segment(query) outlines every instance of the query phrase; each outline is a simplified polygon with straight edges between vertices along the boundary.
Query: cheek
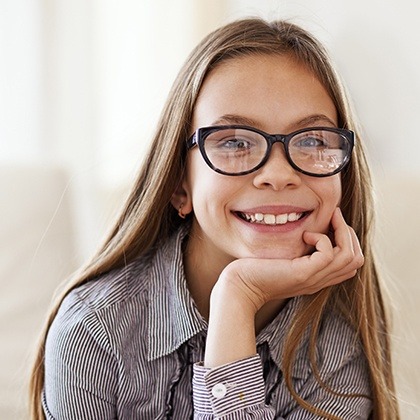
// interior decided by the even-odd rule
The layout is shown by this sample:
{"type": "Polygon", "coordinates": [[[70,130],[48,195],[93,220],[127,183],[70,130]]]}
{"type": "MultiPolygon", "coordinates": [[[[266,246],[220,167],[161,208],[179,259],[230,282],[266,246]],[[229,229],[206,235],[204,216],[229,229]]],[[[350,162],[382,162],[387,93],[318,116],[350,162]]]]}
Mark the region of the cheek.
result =
{"type": "Polygon", "coordinates": [[[342,192],[341,183],[341,179],[339,174],[332,177],[322,178],[318,180],[319,182],[313,184],[313,190],[317,194],[318,198],[324,207],[328,208],[332,208],[333,209],[339,205],[341,201],[342,192]]]}
{"type": "Polygon", "coordinates": [[[328,231],[333,213],[336,207],[340,205],[342,193],[341,182],[340,176],[338,175],[328,178],[320,178],[311,180],[311,189],[316,194],[319,204],[319,211],[317,217],[317,229],[325,233],[328,231]]]}
{"type": "Polygon", "coordinates": [[[334,197],[334,199],[336,206],[339,206],[341,202],[342,194],[341,176],[337,175],[337,179],[335,179],[332,187],[331,190],[334,197]]]}
{"type": "Polygon", "coordinates": [[[229,182],[226,182],[226,177],[215,172],[205,164],[199,153],[196,153],[191,156],[187,163],[187,169],[184,187],[188,193],[192,201],[192,205],[195,212],[200,211],[210,211],[212,207],[220,209],[232,193],[229,182]]]}
{"type": "Polygon", "coordinates": [[[210,191],[217,196],[225,194],[231,194],[242,189],[249,180],[247,177],[233,177],[220,174],[211,169],[206,163],[202,157],[198,149],[197,148],[188,155],[186,167],[186,179],[191,192],[210,191]]]}
{"type": "Polygon", "coordinates": [[[192,185],[191,192],[192,206],[197,217],[199,212],[214,216],[220,218],[222,214],[230,208],[229,204],[235,195],[235,191],[229,182],[222,182],[217,179],[217,173],[215,177],[206,177],[202,176],[200,180],[195,180],[192,185]]]}

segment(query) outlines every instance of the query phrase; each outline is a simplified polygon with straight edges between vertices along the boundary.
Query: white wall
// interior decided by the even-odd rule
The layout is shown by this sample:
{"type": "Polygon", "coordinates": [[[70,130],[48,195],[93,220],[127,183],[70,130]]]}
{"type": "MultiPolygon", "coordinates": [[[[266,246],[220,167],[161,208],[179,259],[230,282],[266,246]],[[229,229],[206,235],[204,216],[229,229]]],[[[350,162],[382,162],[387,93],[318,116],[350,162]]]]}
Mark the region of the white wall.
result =
{"type": "Polygon", "coordinates": [[[20,0],[16,1],[0,1],[0,148],[0,159],[5,160],[17,156],[29,159],[40,154],[42,147],[42,138],[41,134],[43,98],[42,94],[43,84],[43,65],[41,31],[42,12],[38,4],[30,0],[20,0]]]}
{"type": "Polygon", "coordinates": [[[416,176],[420,176],[420,145],[417,124],[420,108],[420,81],[418,70],[420,66],[420,33],[418,27],[418,19],[420,15],[420,4],[414,0],[393,1],[389,0],[355,0],[348,2],[329,0],[306,0],[286,1],[260,0],[257,6],[254,0],[231,0],[228,14],[229,18],[255,14],[270,18],[289,18],[309,29],[327,45],[350,92],[370,142],[370,158],[377,172],[393,170],[411,173],[416,176]]]}

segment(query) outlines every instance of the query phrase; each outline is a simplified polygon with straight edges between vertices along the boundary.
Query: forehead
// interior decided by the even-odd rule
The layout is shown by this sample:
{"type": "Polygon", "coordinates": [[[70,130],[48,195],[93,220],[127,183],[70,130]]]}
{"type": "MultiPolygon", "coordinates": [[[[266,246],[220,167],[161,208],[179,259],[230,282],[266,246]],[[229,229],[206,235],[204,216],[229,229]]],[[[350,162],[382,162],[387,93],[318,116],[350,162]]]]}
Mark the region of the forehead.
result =
{"type": "Polygon", "coordinates": [[[237,115],[256,122],[259,128],[269,130],[284,130],[301,120],[316,114],[325,115],[336,124],[337,120],[337,113],[333,102],[326,90],[315,74],[292,56],[276,54],[268,55],[255,54],[226,60],[210,71],[203,82],[196,104],[193,115],[193,129],[203,126],[211,125],[224,115],[237,115]]]}

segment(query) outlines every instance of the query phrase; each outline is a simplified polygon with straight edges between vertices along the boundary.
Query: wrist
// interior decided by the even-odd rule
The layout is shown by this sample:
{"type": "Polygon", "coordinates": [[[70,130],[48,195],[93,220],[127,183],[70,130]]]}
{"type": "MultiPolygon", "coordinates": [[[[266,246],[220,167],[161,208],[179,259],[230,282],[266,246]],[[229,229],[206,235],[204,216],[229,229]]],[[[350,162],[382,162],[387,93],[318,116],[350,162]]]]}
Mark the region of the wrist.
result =
{"type": "Polygon", "coordinates": [[[212,291],[210,298],[211,306],[212,303],[217,304],[221,302],[227,302],[234,306],[244,314],[254,317],[261,308],[266,302],[266,300],[259,289],[253,285],[252,280],[249,275],[250,269],[246,277],[243,272],[248,270],[243,266],[244,264],[243,259],[240,264],[238,259],[235,261],[226,266],[220,275],[212,291]]]}
{"type": "Polygon", "coordinates": [[[209,316],[214,318],[218,314],[223,314],[224,317],[231,317],[239,322],[240,320],[243,322],[254,322],[255,316],[258,311],[257,307],[252,300],[248,298],[247,294],[242,292],[242,288],[235,284],[235,280],[221,276],[213,288],[210,297],[210,311],[209,316]]]}

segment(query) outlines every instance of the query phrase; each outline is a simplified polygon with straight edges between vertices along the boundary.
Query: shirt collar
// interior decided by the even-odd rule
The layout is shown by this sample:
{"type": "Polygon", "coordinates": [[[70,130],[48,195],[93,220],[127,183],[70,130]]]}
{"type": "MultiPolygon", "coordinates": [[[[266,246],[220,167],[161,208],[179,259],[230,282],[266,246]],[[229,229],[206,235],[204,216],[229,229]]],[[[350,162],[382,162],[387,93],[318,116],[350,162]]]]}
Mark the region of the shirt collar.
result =
{"type": "Polygon", "coordinates": [[[179,346],[198,333],[207,329],[207,323],[198,311],[188,289],[184,272],[182,249],[182,243],[189,231],[189,224],[181,227],[173,236],[160,247],[153,258],[151,270],[151,286],[149,290],[149,306],[148,310],[149,336],[148,359],[153,360],[171,353],[176,350],[179,346]]]}

